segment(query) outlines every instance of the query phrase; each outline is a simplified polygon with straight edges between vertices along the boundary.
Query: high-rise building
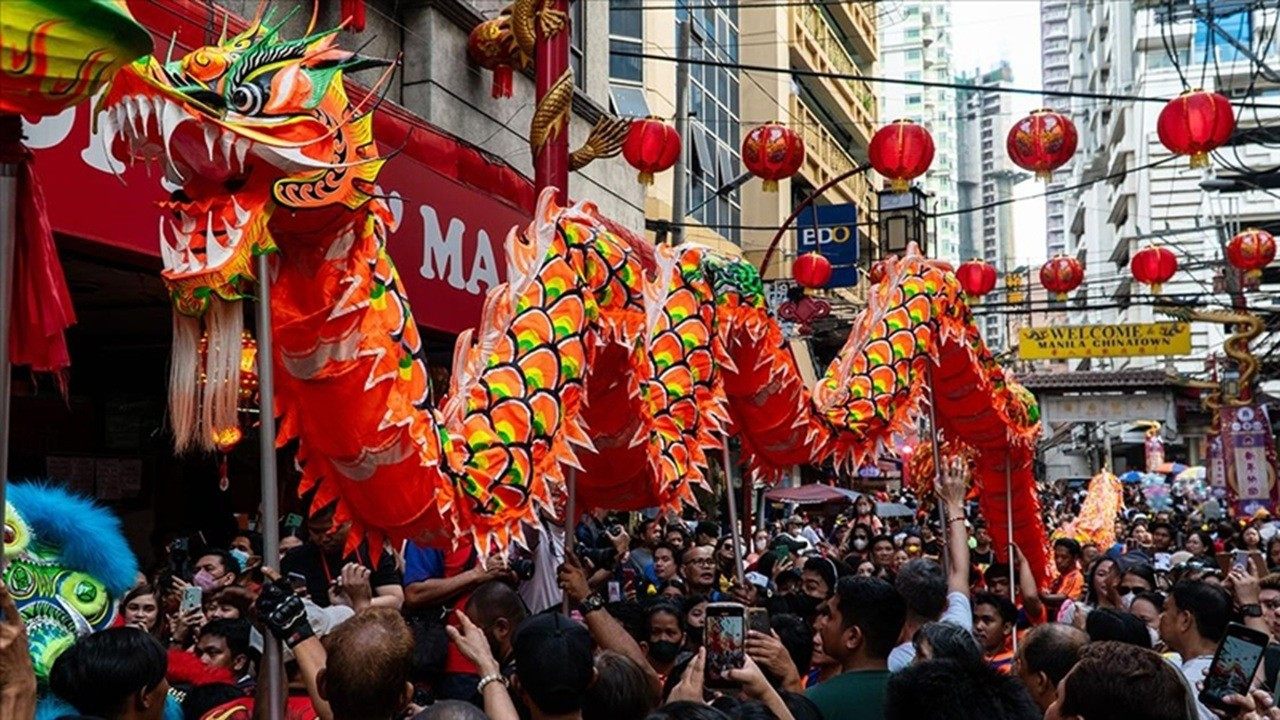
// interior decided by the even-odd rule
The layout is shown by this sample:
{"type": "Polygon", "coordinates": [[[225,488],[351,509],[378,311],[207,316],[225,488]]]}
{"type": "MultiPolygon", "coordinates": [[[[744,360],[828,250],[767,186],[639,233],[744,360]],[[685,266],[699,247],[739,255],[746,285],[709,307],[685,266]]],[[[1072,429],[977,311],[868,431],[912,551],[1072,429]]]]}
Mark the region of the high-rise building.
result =
{"type": "MultiPolygon", "coordinates": [[[[951,53],[951,4],[949,0],[930,2],[922,0],[907,0],[900,4],[888,21],[880,24],[881,73],[884,77],[950,83],[954,77],[951,53]]],[[[930,131],[936,146],[934,162],[920,184],[931,197],[928,208],[931,213],[954,213],[959,207],[956,176],[957,117],[955,89],[884,83],[879,86],[881,117],[886,121],[906,118],[921,124],[930,131]]],[[[961,259],[959,217],[951,214],[938,218],[930,254],[954,262],[961,259]]]]}
{"type": "MultiPolygon", "coordinates": [[[[1041,0],[1041,33],[1042,85],[1046,91],[1061,92],[1069,91],[1071,84],[1070,59],[1070,0],[1041,0]]],[[[1070,174],[1069,167],[1055,173],[1046,189],[1049,194],[1045,199],[1046,222],[1046,249],[1048,258],[1066,251],[1066,198],[1062,191],[1070,174]]],[[[1046,95],[1046,103],[1050,108],[1064,112],[1070,111],[1070,102],[1063,96],[1046,95]]]]}
{"type": "MultiPolygon", "coordinates": [[[[960,77],[959,82],[971,87],[957,92],[958,135],[957,139],[959,204],[960,210],[974,210],[961,215],[958,228],[961,255],[967,259],[977,257],[994,266],[1001,276],[1013,270],[1016,261],[1013,205],[1014,185],[1029,176],[1014,165],[1005,151],[1005,142],[1013,113],[1010,94],[998,90],[1013,84],[1012,70],[1006,61],[992,69],[960,77]]],[[[1010,343],[1007,327],[1002,315],[992,313],[983,318],[984,340],[998,353],[1006,349],[1010,343]]]]}

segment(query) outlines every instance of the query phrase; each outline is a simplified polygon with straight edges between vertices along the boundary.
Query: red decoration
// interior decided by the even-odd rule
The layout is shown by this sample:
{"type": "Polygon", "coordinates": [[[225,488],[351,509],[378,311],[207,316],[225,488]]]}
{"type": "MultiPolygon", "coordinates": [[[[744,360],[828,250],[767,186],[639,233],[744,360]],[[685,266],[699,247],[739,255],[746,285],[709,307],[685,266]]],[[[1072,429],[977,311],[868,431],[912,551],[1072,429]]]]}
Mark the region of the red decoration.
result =
{"type": "Polygon", "coordinates": [[[779,180],[789,178],[797,172],[804,160],[805,152],[803,141],[793,130],[779,123],[767,123],[751,130],[743,140],[741,153],[744,165],[753,174],[764,180],[763,189],[767,192],[777,192],[779,180]]]}
{"type": "Polygon", "coordinates": [[[1175,155],[1191,155],[1190,168],[1206,167],[1209,162],[1208,153],[1227,142],[1235,128],[1235,116],[1229,100],[1224,95],[1198,90],[1189,90],[1167,103],[1158,117],[1157,130],[1161,143],[1175,155]]]}
{"type": "Polygon", "coordinates": [[[956,276],[963,290],[970,300],[977,300],[989,293],[994,289],[997,279],[996,269],[981,259],[974,259],[961,264],[956,272],[956,276]]]}
{"type": "Polygon", "coordinates": [[[883,280],[887,272],[886,263],[882,260],[874,262],[872,265],[869,272],[869,279],[871,284],[878,284],[883,280]]]}
{"type": "Polygon", "coordinates": [[[1131,260],[1130,265],[1131,271],[1135,279],[1142,283],[1150,286],[1153,294],[1160,294],[1162,284],[1166,282],[1174,275],[1178,268],[1178,260],[1172,251],[1165,247],[1146,247],[1134,255],[1131,260]]]}
{"type": "Polygon", "coordinates": [[[1046,181],[1050,180],[1054,171],[1069,161],[1077,148],[1078,136],[1074,124],[1066,115],[1046,109],[1039,109],[1014,124],[1007,136],[1007,152],[1015,164],[1024,169],[1036,173],[1037,178],[1046,181]]]}
{"type": "Polygon", "coordinates": [[[1256,283],[1260,278],[1263,269],[1276,258],[1276,241],[1271,233],[1257,228],[1249,228],[1235,235],[1227,246],[1227,259],[1233,267],[1244,272],[1248,281],[1256,283]]]}
{"type": "Polygon", "coordinates": [[[503,37],[502,19],[495,18],[481,23],[473,29],[468,39],[468,51],[471,58],[480,66],[493,72],[491,96],[495,98],[506,98],[512,96],[513,84],[513,72],[511,64],[512,59],[510,49],[504,44],[503,37]]]}
{"type": "Polygon", "coordinates": [[[1084,278],[1084,271],[1080,262],[1074,257],[1059,254],[1050,259],[1042,266],[1039,275],[1042,286],[1053,294],[1053,299],[1057,301],[1065,301],[1069,293],[1079,287],[1084,278]]]}
{"type": "Polygon", "coordinates": [[[936,150],[932,137],[924,127],[906,119],[899,119],[879,129],[872,138],[868,151],[869,160],[876,171],[891,181],[890,186],[894,192],[905,192],[909,189],[911,180],[925,173],[931,165],[936,150]]]}
{"type": "Polygon", "coordinates": [[[815,289],[824,287],[831,278],[833,270],[829,261],[823,256],[815,252],[811,252],[798,257],[793,266],[793,277],[798,284],[806,288],[815,289]]]}
{"type": "Polygon", "coordinates": [[[353,32],[360,32],[364,30],[366,26],[366,10],[365,6],[366,0],[342,0],[340,10],[341,16],[344,21],[349,21],[347,28],[353,32]]]}
{"type": "Polygon", "coordinates": [[[806,296],[801,288],[793,288],[789,295],[789,300],[780,305],[778,311],[779,318],[797,324],[796,332],[800,335],[809,335],[812,331],[812,323],[816,320],[830,316],[831,310],[830,304],[819,298],[806,296]]]}
{"type": "Polygon", "coordinates": [[[622,149],[623,154],[628,163],[639,170],[638,181],[644,185],[652,185],[654,181],[654,174],[669,169],[679,157],[681,150],[681,139],[675,129],[660,119],[652,116],[648,118],[632,122],[622,149]]]}

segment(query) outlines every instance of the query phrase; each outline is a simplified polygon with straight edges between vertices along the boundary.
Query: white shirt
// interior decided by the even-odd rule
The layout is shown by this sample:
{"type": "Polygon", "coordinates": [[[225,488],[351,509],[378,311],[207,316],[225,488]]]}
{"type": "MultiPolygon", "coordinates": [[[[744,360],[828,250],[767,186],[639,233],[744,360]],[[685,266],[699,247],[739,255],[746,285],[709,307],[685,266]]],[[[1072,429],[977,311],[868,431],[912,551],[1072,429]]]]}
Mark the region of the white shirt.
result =
{"type": "Polygon", "coordinates": [[[1218,716],[1214,714],[1204,705],[1199,702],[1198,698],[1197,683],[1203,682],[1205,678],[1205,672],[1212,663],[1213,654],[1195,657],[1183,662],[1180,669],[1187,681],[1199,715],[1200,720],[1216,720],[1218,716]]]}
{"type": "MultiPolygon", "coordinates": [[[[947,594],[947,606],[939,619],[940,622],[947,622],[958,626],[972,633],[972,608],[968,594],[952,591],[947,594]]],[[[888,669],[892,672],[897,672],[906,668],[911,665],[915,657],[915,649],[913,641],[909,640],[897,646],[892,650],[888,659],[888,669]]]]}
{"type": "Polygon", "coordinates": [[[563,527],[543,521],[541,528],[533,531],[540,533],[540,541],[534,552],[534,572],[531,578],[520,583],[518,592],[531,614],[538,614],[561,603],[564,595],[558,585],[557,569],[565,560],[565,531],[563,527]]]}

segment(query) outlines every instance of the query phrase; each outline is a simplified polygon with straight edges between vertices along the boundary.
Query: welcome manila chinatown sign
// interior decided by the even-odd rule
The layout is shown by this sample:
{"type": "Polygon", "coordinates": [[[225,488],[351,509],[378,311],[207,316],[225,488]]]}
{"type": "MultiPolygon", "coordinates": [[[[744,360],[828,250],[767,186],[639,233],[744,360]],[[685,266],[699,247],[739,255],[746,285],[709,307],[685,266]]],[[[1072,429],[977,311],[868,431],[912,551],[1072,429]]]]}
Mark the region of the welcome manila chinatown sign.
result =
{"type": "Polygon", "coordinates": [[[1076,325],[1021,328],[1019,334],[1019,358],[1025,360],[1113,357],[1188,355],[1191,351],[1190,325],[1180,322],[1161,322],[1157,323],[1101,325],[1076,325]]]}

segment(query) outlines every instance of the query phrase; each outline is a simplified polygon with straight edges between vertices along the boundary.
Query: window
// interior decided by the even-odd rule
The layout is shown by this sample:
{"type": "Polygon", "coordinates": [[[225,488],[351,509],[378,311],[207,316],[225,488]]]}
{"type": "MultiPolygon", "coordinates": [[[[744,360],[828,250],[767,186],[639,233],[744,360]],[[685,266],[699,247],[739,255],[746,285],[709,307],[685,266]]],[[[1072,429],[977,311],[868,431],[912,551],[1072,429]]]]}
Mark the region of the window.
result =
{"type": "Polygon", "coordinates": [[[907,105],[919,105],[922,101],[922,96],[919,94],[913,94],[906,97],[906,101],[907,105]]]}
{"type": "Polygon", "coordinates": [[[906,58],[909,60],[917,60],[921,59],[921,50],[911,50],[906,53],[906,58]]]}
{"type": "Polygon", "coordinates": [[[578,87],[586,87],[586,82],[584,71],[585,26],[585,0],[570,0],[569,5],[570,27],[570,64],[578,87]]]}
{"type": "Polygon", "coordinates": [[[647,117],[651,114],[643,88],[624,85],[611,85],[610,90],[611,109],[614,114],[621,117],[636,118],[642,118],[647,117]]]}
{"type": "Polygon", "coordinates": [[[639,58],[619,55],[618,52],[639,53],[643,51],[643,18],[640,11],[640,0],[610,0],[610,80],[639,84],[643,83],[643,61],[639,58]]]}
{"type": "MultiPolygon", "coordinates": [[[[740,160],[739,71],[731,67],[696,65],[690,68],[690,155],[688,191],[688,207],[693,208],[692,217],[733,242],[740,242],[740,232],[737,228],[741,220],[740,193],[736,190],[717,197],[716,190],[734,178],[740,160]]],[[[676,10],[677,19],[692,15],[690,58],[731,64],[738,61],[738,8],[734,3],[717,4],[711,0],[676,10]]],[[[642,0],[628,0],[638,6],[642,0]]]]}
{"type": "MultiPolygon", "coordinates": [[[[1245,10],[1231,14],[1197,18],[1192,59],[1196,63],[1212,63],[1215,57],[1220,62],[1230,62],[1240,59],[1247,59],[1247,55],[1232,43],[1229,37],[1245,48],[1252,47],[1252,17],[1250,11],[1245,10]],[[1211,30],[1209,22],[1210,18],[1214,24],[1211,30]]],[[[1212,12],[1212,3],[1207,11],[1212,12]]]]}
{"type": "Polygon", "coordinates": [[[922,77],[922,73],[919,71],[908,71],[905,75],[905,79],[910,80],[920,80],[922,77]]]}
{"type": "Polygon", "coordinates": [[[909,40],[912,39],[917,39],[921,36],[921,32],[919,28],[913,28],[905,30],[905,38],[909,40]]]}

